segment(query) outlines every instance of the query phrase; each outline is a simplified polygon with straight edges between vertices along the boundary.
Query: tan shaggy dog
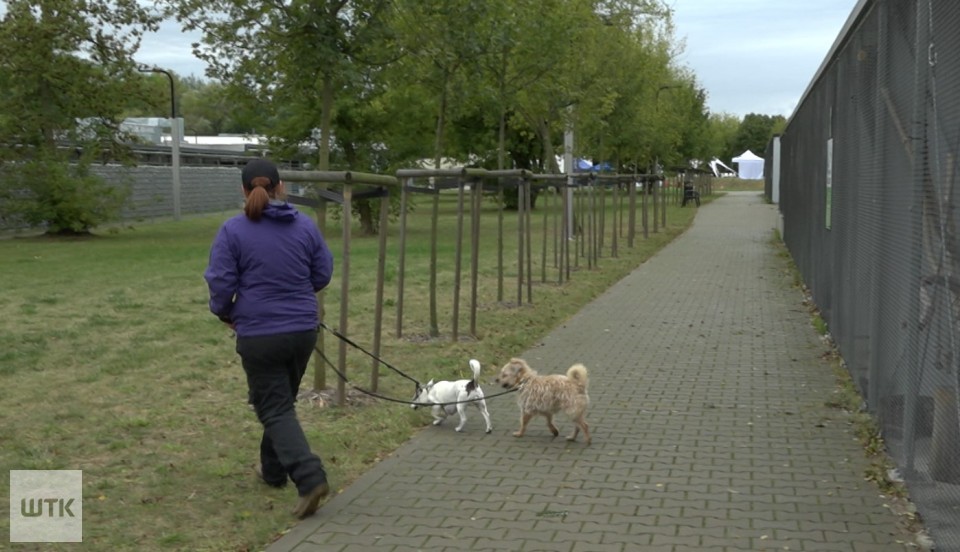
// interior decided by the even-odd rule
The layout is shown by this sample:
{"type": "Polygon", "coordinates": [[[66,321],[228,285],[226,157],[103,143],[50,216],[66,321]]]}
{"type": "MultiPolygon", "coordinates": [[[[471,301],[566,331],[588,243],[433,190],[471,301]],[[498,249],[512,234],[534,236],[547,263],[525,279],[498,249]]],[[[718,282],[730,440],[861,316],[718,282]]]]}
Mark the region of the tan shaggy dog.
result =
{"type": "Polygon", "coordinates": [[[523,436],[530,420],[536,415],[546,416],[548,428],[555,437],[560,434],[553,422],[553,415],[562,410],[571,418],[575,425],[573,433],[567,437],[567,441],[573,441],[582,429],[587,444],[592,443],[585,415],[590,400],[587,393],[588,379],[586,366],[576,363],[568,369],[566,375],[557,374],[541,376],[522,359],[514,358],[503,366],[495,380],[498,384],[507,389],[519,389],[518,403],[521,413],[521,424],[519,430],[512,435],[519,437],[523,436]]]}

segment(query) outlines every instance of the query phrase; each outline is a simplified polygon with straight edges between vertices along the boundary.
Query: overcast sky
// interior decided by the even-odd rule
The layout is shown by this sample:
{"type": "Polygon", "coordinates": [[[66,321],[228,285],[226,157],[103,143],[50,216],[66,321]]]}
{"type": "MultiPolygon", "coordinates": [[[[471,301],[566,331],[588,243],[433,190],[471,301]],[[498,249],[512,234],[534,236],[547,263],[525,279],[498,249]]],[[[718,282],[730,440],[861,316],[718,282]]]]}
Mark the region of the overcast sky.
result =
{"type": "Polygon", "coordinates": [[[677,37],[686,39],[685,52],[679,61],[693,70],[699,83],[708,93],[708,109],[713,113],[725,112],[741,117],[749,113],[790,116],[859,0],[668,0],[673,7],[677,37]]]}
{"type": "MultiPolygon", "coordinates": [[[[749,113],[790,116],[854,8],[859,0],[667,0],[674,10],[677,38],[686,40],[685,51],[679,61],[693,70],[701,87],[707,89],[708,107],[712,113],[724,112],[741,117],[749,113]]],[[[176,22],[167,22],[159,32],[146,36],[137,57],[140,62],[175,71],[178,75],[204,77],[205,64],[192,56],[190,44],[199,36],[183,34],[176,22]]]]}

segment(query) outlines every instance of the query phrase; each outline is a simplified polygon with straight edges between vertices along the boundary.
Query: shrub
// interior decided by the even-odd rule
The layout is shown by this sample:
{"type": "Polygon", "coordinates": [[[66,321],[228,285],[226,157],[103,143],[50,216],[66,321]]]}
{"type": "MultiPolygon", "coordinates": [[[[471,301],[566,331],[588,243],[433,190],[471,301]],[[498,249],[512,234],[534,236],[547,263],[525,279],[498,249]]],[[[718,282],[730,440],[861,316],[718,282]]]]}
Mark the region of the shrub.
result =
{"type": "Polygon", "coordinates": [[[64,159],[40,156],[15,164],[5,164],[6,174],[0,183],[0,217],[18,220],[32,227],[45,227],[48,234],[83,234],[102,224],[119,218],[121,208],[129,195],[127,188],[105,182],[89,171],[89,164],[85,162],[71,163],[64,159]]]}

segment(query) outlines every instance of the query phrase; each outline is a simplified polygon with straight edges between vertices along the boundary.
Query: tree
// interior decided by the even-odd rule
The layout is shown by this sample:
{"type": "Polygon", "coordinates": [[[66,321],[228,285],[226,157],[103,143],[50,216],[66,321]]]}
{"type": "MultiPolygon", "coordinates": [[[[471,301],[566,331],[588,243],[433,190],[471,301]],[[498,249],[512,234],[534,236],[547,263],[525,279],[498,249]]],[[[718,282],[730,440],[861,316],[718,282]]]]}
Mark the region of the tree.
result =
{"type": "Polygon", "coordinates": [[[237,90],[218,81],[201,81],[188,78],[183,80],[182,92],[179,105],[180,114],[184,119],[186,133],[219,135],[220,134],[257,134],[269,126],[270,116],[252,107],[256,105],[244,100],[247,94],[246,90],[237,90]]]}
{"type": "Polygon", "coordinates": [[[680,119],[678,123],[681,136],[680,144],[677,148],[678,159],[674,161],[679,164],[684,164],[690,160],[709,161],[711,157],[708,132],[709,122],[709,114],[706,109],[706,92],[702,89],[697,87],[691,75],[691,81],[681,89],[679,109],[680,119]]]}
{"type": "Polygon", "coordinates": [[[491,8],[496,2],[489,3],[485,0],[438,0],[427,2],[409,0],[400,3],[392,24],[402,48],[410,54],[403,59],[404,75],[418,81],[430,95],[434,113],[433,152],[434,166],[438,169],[447,153],[447,134],[450,121],[471,112],[471,107],[481,98],[489,94],[484,79],[478,77],[481,73],[484,59],[490,55],[492,26],[491,21],[491,8]]]}
{"type": "Polygon", "coordinates": [[[762,156],[766,150],[767,144],[776,132],[780,131],[784,128],[786,121],[784,117],[780,115],[773,116],[749,113],[744,118],[733,141],[732,156],[738,155],[749,149],[758,155],[762,156]]]}
{"type": "MultiPolygon", "coordinates": [[[[184,119],[185,136],[206,134],[256,134],[267,127],[271,116],[256,108],[255,100],[249,99],[249,91],[244,88],[238,89],[215,80],[207,80],[194,76],[182,77],[175,72],[169,71],[173,78],[178,116],[184,119]]],[[[170,117],[170,84],[167,76],[150,72],[138,74],[141,81],[140,94],[129,97],[124,104],[122,117],[170,117]]]]}
{"type": "Polygon", "coordinates": [[[60,156],[49,157],[53,152],[44,148],[37,148],[34,157],[20,161],[15,170],[5,178],[0,188],[0,215],[16,218],[33,227],[46,225],[46,233],[62,235],[84,234],[104,222],[113,220],[128,196],[123,189],[114,184],[105,183],[90,172],[88,163],[68,163],[60,156]]]}
{"type": "Polygon", "coordinates": [[[118,124],[120,112],[127,98],[140,92],[132,56],[144,31],[157,29],[158,16],[136,2],[117,3],[106,0],[8,0],[0,28],[0,155],[0,163],[11,176],[0,183],[0,216],[19,218],[31,224],[46,224],[48,233],[84,233],[118,215],[123,191],[90,175],[89,164],[105,157],[121,157],[125,150],[118,124]]]}
{"type": "Polygon", "coordinates": [[[742,151],[735,151],[734,140],[739,129],[740,125],[740,119],[735,115],[723,112],[719,113],[711,113],[708,119],[707,130],[709,149],[708,158],[716,157],[727,163],[731,162],[732,157],[739,155],[742,151]]]}
{"type": "MultiPolygon", "coordinates": [[[[242,2],[231,0],[166,0],[187,30],[198,29],[203,33],[202,43],[194,44],[194,54],[208,63],[207,75],[222,80],[238,104],[270,114],[260,132],[268,136],[271,149],[278,155],[294,158],[302,157],[305,144],[316,148],[315,166],[322,171],[331,168],[331,147],[337,134],[334,124],[340,98],[365,94],[364,65],[373,66],[384,63],[396,55],[386,44],[391,38],[383,20],[391,7],[390,0],[326,0],[292,3],[257,0],[242,2]]],[[[373,221],[365,218],[362,222],[367,231],[373,227],[373,221]]]]}
{"type": "MultiPolygon", "coordinates": [[[[585,99],[592,97],[590,85],[602,68],[593,63],[585,52],[593,52],[594,31],[598,21],[593,1],[574,0],[569,2],[550,2],[541,18],[533,20],[538,30],[522,34],[525,44],[514,58],[530,56],[552,69],[517,89],[512,96],[510,110],[513,114],[509,121],[514,126],[527,131],[539,144],[539,170],[550,173],[559,172],[555,157],[558,152],[557,137],[585,111],[580,105],[585,99]]],[[[518,65],[518,74],[524,66],[518,65]]]]}
{"type": "MultiPolygon", "coordinates": [[[[139,82],[136,91],[140,93],[130,95],[123,103],[121,118],[136,117],[169,117],[171,109],[170,100],[170,84],[166,75],[149,72],[150,73],[137,73],[131,77],[139,82]]],[[[174,89],[178,96],[176,100],[181,116],[183,114],[181,102],[181,96],[184,87],[176,73],[172,73],[175,84],[174,89]]]]}
{"type": "Polygon", "coordinates": [[[675,64],[676,48],[673,42],[673,25],[670,11],[664,3],[655,1],[596,2],[593,17],[584,18],[584,37],[576,43],[578,56],[584,61],[576,69],[583,78],[576,106],[577,148],[583,155],[611,163],[620,171],[645,170],[655,164],[676,165],[701,156],[703,148],[702,130],[706,117],[704,106],[705,94],[697,85],[692,74],[675,64]]]}

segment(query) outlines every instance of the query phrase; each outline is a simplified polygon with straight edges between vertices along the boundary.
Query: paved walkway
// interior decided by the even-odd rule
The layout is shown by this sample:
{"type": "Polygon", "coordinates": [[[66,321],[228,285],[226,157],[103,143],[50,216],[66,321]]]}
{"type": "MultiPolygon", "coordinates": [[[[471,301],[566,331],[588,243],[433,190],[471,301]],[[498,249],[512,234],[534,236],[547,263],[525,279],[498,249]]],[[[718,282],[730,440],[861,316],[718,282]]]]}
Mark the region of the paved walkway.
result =
{"type": "MultiPolygon", "coordinates": [[[[481,418],[474,412],[463,435],[452,432],[452,425],[427,428],[274,544],[268,552],[464,550],[551,551],[704,551],[781,550],[881,552],[906,550],[896,543],[896,520],[873,485],[863,480],[866,461],[841,412],[824,406],[835,386],[832,370],[819,357],[827,349],[819,340],[770,243],[777,212],[756,194],[731,194],[702,207],[691,229],[531,349],[520,354],[542,373],[564,372],[572,362],[583,362],[590,370],[592,446],[552,438],[539,418],[522,439],[511,437],[519,418],[513,399],[490,401],[494,432],[485,436],[481,418]]],[[[561,436],[571,429],[569,421],[559,416],[561,436]]],[[[485,365],[507,359],[483,359],[485,365]]]]}

